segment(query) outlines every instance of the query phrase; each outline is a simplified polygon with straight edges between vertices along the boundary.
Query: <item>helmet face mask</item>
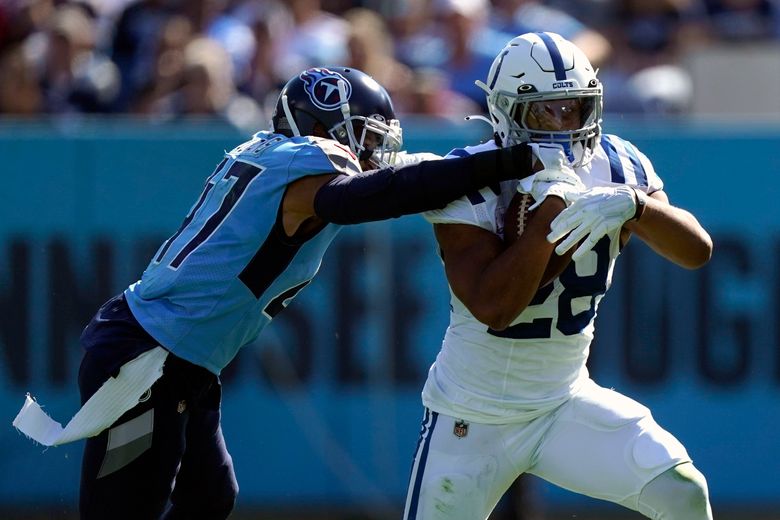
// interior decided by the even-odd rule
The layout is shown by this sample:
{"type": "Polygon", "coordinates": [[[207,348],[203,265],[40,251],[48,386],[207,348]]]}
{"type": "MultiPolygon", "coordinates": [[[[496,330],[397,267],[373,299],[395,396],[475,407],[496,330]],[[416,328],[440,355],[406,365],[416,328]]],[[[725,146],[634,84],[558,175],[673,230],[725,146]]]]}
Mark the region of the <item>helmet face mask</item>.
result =
{"type": "Polygon", "coordinates": [[[553,33],[527,33],[511,40],[494,61],[488,75],[489,85],[478,81],[477,85],[486,91],[491,123],[498,141],[504,146],[525,142],[544,142],[562,144],[574,166],[582,166],[590,161],[601,134],[602,88],[594,70],[582,52],[570,42],[553,33]],[[579,122],[566,117],[567,111],[576,110],[580,113],[579,122]]]}
{"type": "Polygon", "coordinates": [[[394,164],[396,155],[402,148],[402,132],[399,120],[382,121],[376,116],[371,117],[357,116],[353,115],[328,130],[332,138],[350,147],[362,163],[368,162],[372,167],[381,168],[394,164]]]}
{"type": "Polygon", "coordinates": [[[356,69],[339,67],[307,69],[289,81],[280,94],[272,121],[273,130],[289,137],[304,135],[318,135],[318,124],[333,139],[348,147],[361,160],[361,164],[373,167],[385,167],[391,165],[402,145],[402,133],[400,122],[396,119],[389,93],[371,77],[356,69]]]}

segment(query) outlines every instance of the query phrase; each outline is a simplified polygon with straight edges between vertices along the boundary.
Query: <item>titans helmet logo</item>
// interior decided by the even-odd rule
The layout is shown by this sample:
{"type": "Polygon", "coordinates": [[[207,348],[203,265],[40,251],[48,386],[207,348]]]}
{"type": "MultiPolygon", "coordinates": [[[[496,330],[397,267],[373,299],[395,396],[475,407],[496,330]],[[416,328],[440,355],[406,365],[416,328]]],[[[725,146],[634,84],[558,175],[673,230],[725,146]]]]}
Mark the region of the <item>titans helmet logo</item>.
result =
{"type": "Polygon", "coordinates": [[[335,110],[339,108],[341,103],[338,87],[338,80],[344,80],[346,91],[346,101],[350,99],[352,91],[352,87],[350,83],[344,76],[337,72],[331,71],[325,68],[311,68],[301,73],[299,77],[305,83],[305,90],[312,103],[317,107],[324,110],[335,110]]]}

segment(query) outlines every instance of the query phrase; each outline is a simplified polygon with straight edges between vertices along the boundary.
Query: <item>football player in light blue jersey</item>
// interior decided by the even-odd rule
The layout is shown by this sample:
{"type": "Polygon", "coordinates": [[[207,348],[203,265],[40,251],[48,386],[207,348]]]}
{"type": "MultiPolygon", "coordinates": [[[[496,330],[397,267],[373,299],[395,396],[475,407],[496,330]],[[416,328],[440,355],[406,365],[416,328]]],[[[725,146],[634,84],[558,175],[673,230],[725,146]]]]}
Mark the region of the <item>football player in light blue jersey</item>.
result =
{"type": "Polygon", "coordinates": [[[648,158],[625,139],[601,133],[602,87],[591,64],[577,47],[555,33],[526,33],[511,40],[496,58],[488,74],[487,83],[477,82],[485,90],[496,140],[450,153],[462,157],[524,142],[549,152],[542,171],[527,179],[503,181],[498,187],[479,190],[424,216],[433,223],[451,293],[450,324],[422,392],[425,418],[413,464],[404,516],[404,520],[485,520],[509,486],[523,473],[533,474],[571,491],[615,502],[653,519],[708,520],[712,518],[706,482],[679,441],[659,425],[646,407],[615,391],[598,386],[589,376],[586,366],[598,303],[610,286],[614,262],[632,233],[662,256],[685,268],[698,268],[710,260],[712,240],[692,214],[669,203],[661,181],[648,158]]]}
{"type": "Polygon", "coordinates": [[[220,426],[220,372],[316,275],[324,253],[342,225],[386,219],[443,207],[451,201],[485,185],[531,174],[532,148],[522,145],[450,161],[416,161],[414,157],[397,158],[403,138],[388,93],[372,78],[354,68],[311,68],[290,79],[279,96],[270,131],[262,131],[223,156],[179,227],[158,249],[139,281],[103,305],[81,335],[85,353],[78,376],[83,407],[73,421],[87,437],[81,476],[80,511],[83,519],[226,518],[233,507],[238,487],[220,426]]]}

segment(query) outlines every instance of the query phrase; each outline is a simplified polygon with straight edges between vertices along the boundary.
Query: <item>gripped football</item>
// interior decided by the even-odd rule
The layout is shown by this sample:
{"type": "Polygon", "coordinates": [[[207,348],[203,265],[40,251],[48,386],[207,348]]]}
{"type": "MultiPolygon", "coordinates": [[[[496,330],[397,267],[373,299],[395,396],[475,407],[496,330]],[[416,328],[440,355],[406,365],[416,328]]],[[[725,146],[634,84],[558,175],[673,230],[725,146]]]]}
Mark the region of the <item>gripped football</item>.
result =
{"type": "MultiPolygon", "coordinates": [[[[509,204],[504,215],[504,241],[507,246],[514,244],[520,237],[533,219],[535,212],[528,209],[534,204],[534,198],[529,194],[521,193],[517,192],[512,199],[509,204]]],[[[571,257],[576,247],[573,247],[562,256],[557,255],[553,250],[539,286],[541,287],[545,286],[561,274],[571,261],[571,257]]]]}
{"type": "Polygon", "coordinates": [[[534,204],[534,199],[530,194],[517,192],[512,198],[504,216],[504,240],[509,245],[515,242],[522,234],[527,226],[532,212],[529,212],[529,207],[534,204]]]}

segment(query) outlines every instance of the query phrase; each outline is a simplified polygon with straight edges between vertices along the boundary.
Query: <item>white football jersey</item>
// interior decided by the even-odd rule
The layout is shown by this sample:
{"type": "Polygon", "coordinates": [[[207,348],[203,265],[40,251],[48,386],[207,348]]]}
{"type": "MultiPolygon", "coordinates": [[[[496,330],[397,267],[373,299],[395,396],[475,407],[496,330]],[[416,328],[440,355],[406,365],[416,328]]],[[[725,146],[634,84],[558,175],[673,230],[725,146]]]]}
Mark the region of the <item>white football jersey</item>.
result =
{"type": "MultiPolygon", "coordinates": [[[[566,400],[589,376],[585,365],[594,331],[594,322],[599,302],[610,285],[614,263],[620,251],[619,230],[599,241],[592,251],[576,262],[572,261],[559,277],[539,290],[528,306],[509,327],[501,331],[493,331],[475,318],[451,291],[451,316],[441,349],[429,372],[422,396],[424,405],[432,410],[469,421],[493,424],[530,420],[552,410],[566,400]]],[[[629,142],[613,135],[603,135],[592,162],[575,170],[588,188],[598,186],[631,185],[650,193],[661,190],[664,186],[647,157],[629,142]]],[[[423,214],[430,223],[444,224],[451,223],[475,225],[502,236],[504,212],[516,191],[518,181],[510,180],[483,189],[453,202],[443,209],[423,214]]],[[[492,141],[481,145],[453,150],[449,156],[463,156],[496,148],[492,141]]]]}
{"type": "Polygon", "coordinates": [[[406,166],[415,164],[424,161],[438,160],[443,158],[436,154],[428,152],[408,153],[410,152],[402,151],[396,154],[393,166],[398,167],[406,166]]]}

